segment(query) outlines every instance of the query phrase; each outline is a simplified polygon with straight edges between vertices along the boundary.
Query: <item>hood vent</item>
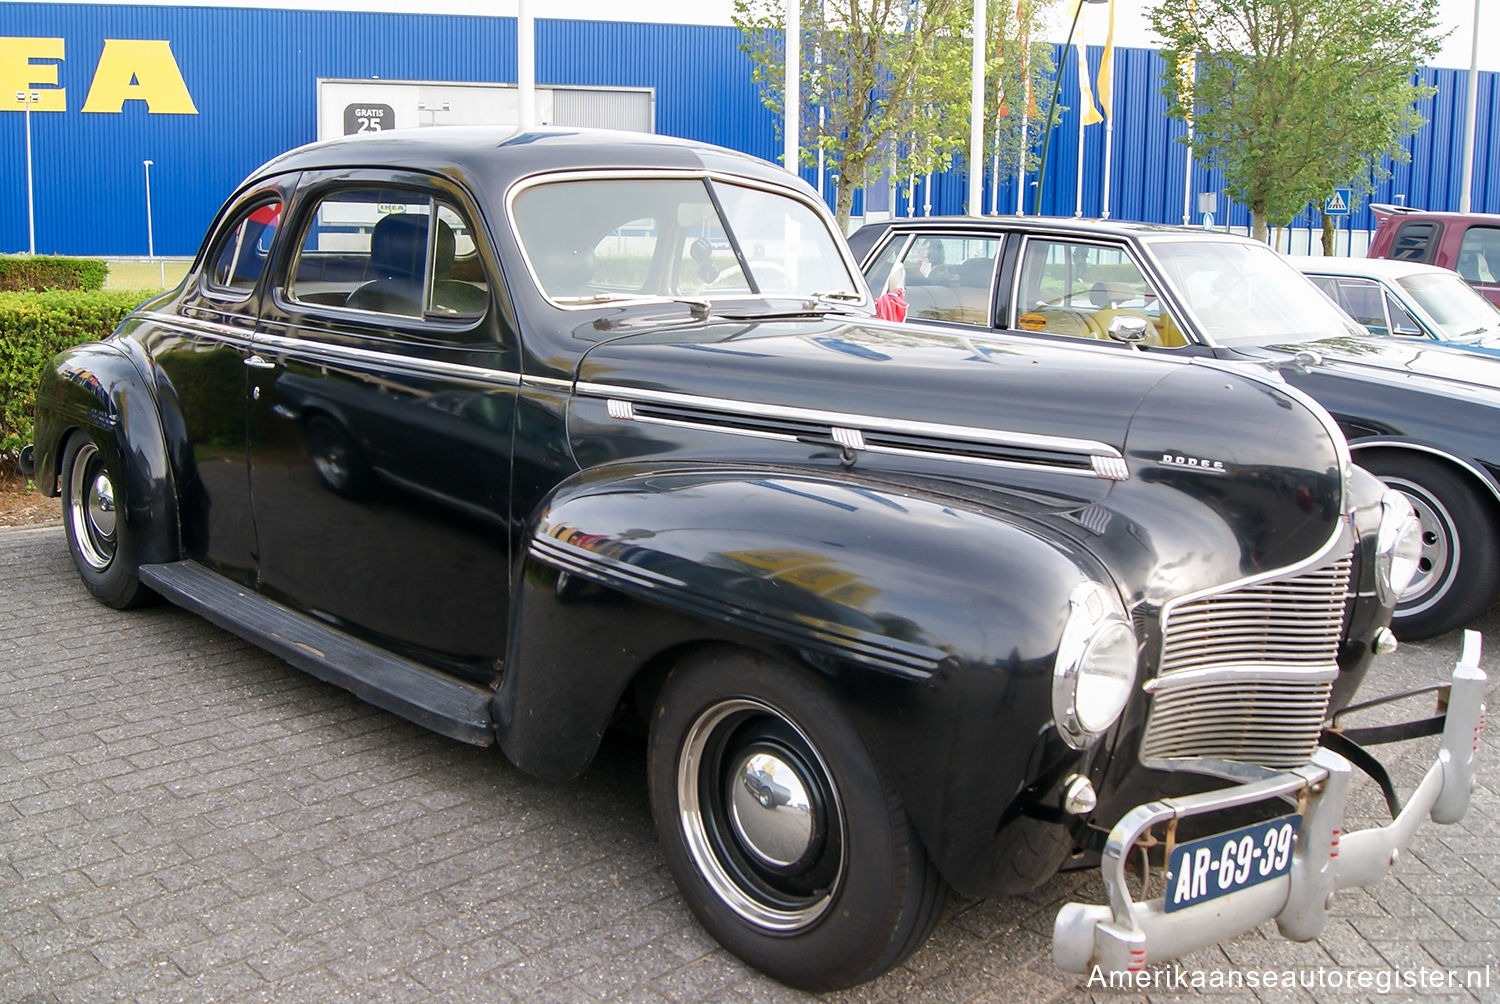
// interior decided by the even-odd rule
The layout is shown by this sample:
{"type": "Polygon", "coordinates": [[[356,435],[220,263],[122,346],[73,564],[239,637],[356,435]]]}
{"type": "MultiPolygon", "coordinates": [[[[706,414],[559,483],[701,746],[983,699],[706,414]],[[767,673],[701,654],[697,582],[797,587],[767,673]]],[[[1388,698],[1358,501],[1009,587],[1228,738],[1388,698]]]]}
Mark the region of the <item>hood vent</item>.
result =
{"type": "Polygon", "coordinates": [[[1001,467],[1029,469],[1112,480],[1126,480],[1130,476],[1124,458],[1113,446],[1097,441],[784,407],[696,398],[686,395],[584,384],[579,387],[581,395],[604,399],[610,418],[840,449],[852,455],[862,452],[1001,467]]]}

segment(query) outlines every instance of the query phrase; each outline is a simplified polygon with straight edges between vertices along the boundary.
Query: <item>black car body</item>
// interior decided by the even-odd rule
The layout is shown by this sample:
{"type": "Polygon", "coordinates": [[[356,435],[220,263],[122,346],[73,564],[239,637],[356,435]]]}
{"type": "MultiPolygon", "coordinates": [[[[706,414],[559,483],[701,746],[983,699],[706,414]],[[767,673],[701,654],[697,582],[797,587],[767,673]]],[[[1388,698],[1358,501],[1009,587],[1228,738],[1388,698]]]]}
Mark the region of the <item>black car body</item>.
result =
{"type": "Polygon", "coordinates": [[[678,141],[623,134],[436,129],[311,145],[269,162],[229,199],[183,285],[131,314],[112,338],[58,356],[38,389],[38,484],[61,495],[68,540],[84,583],[105,602],[127,607],[154,590],[360,696],[454,738],[498,746],[522,769],[556,779],[584,770],[609,724],[632,717],[650,726],[647,770],[662,849],[690,907],[728,948],[782,980],[811,989],[847,985],[883,972],[923,941],[950,885],[972,895],[1032,888],[1142,798],[1219,786],[1264,803],[1254,779],[1282,779],[1317,804],[1330,769],[1312,764],[1327,711],[1347,700],[1379,649],[1415,523],[1405,502],[1354,466],[1328,413],[1283,381],[1211,362],[1137,357],[1120,366],[1074,346],[883,324],[830,215],[807,186],[755,158],[678,141]],[[760,804],[759,772],[787,791],[760,804]]]}
{"type": "Polygon", "coordinates": [[[1392,625],[1401,638],[1426,638],[1464,625],[1500,596],[1500,360],[1450,347],[1376,338],[1329,306],[1280,256],[1253,241],[1218,232],[1111,221],[1019,217],[906,219],[867,225],[850,238],[873,285],[885,286],[894,264],[910,301],[909,320],[935,321],[965,330],[987,328],[1054,341],[1084,341],[1097,350],[1239,361],[1264,366],[1329,409],[1347,438],[1356,462],[1407,494],[1423,523],[1424,545],[1420,571],[1398,605],[1392,625]],[[1141,337],[1113,338],[1107,329],[1120,316],[1146,321],[1141,337]],[[961,262],[929,263],[948,247],[969,252],[961,262]]]}

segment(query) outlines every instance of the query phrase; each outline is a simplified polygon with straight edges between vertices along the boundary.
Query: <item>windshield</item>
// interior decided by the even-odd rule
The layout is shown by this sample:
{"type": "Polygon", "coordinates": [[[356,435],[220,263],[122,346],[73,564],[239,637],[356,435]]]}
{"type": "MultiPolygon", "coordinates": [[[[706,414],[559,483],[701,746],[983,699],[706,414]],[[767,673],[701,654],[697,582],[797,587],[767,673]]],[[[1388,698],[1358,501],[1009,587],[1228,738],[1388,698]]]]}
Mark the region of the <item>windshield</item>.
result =
{"type": "Polygon", "coordinates": [[[1403,277],[1397,281],[1447,339],[1491,333],[1500,327],[1500,311],[1455,274],[1427,273],[1403,277]]]}
{"type": "Polygon", "coordinates": [[[864,302],[863,284],[850,271],[831,230],[811,207],[787,194],[739,184],[701,179],[592,178],[550,181],[528,187],[517,195],[512,208],[516,232],[540,288],[551,301],[564,306],[644,299],[677,298],[708,301],[765,296],[789,297],[846,296],[864,302]]]}
{"type": "Polygon", "coordinates": [[[1364,333],[1304,276],[1265,245],[1235,241],[1162,241],[1152,241],[1149,246],[1171,285],[1208,338],[1220,345],[1273,345],[1364,333]]]}

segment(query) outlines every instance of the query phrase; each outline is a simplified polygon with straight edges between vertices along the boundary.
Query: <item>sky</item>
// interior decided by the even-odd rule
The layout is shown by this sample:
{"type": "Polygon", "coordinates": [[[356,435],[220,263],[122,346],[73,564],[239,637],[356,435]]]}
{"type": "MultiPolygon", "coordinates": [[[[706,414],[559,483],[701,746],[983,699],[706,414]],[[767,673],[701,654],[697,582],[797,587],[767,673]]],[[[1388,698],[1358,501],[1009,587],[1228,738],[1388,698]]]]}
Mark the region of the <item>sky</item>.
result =
{"type": "MultiPolygon", "coordinates": [[[[553,0],[547,3],[528,0],[534,17],[729,25],[734,0],[553,0]]],[[[1433,65],[1466,69],[1470,64],[1476,9],[1481,5],[1472,0],[1440,0],[1438,26],[1449,33],[1433,65]]],[[[411,0],[290,0],[286,2],[255,3],[244,0],[146,0],[150,3],[174,6],[267,7],[301,9],[411,12],[411,0]]],[[[1141,14],[1152,0],[1116,0],[1116,45],[1156,47],[1159,43],[1141,14]]],[[[518,0],[426,0],[421,9],[434,13],[515,16],[518,0]]],[[[1106,31],[1105,7],[1086,7],[1084,34],[1088,44],[1103,45],[1106,31]]],[[[1487,0],[1489,9],[1480,13],[1480,39],[1500,37],[1500,4],[1487,0]]],[[[1479,68],[1500,71],[1500,46],[1480,42],[1479,68]]],[[[1066,37],[1065,3],[1059,3],[1054,30],[1057,42],[1066,37]]]]}

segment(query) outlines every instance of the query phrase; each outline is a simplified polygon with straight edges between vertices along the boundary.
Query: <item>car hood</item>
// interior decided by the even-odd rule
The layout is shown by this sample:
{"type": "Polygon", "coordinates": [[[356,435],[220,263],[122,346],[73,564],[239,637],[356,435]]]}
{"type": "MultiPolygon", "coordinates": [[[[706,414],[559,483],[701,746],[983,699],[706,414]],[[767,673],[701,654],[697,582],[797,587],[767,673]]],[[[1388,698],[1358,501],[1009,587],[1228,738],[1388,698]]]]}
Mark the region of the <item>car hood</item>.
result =
{"type": "Polygon", "coordinates": [[[1163,600],[1309,559],[1335,536],[1342,510],[1347,447],[1324,411],[1275,377],[1226,364],[1091,350],[1027,339],[981,336],[865,321],[715,323],[627,335],[592,347],[577,367],[578,396],[569,418],[573,448],[587,464],[656,458],[782,463],[899,482],[1048,528],[1096,556],[1134,599],[1163,600]],[[857,449],[842,462],[828,427],[859,428],[872,446],[881,424],[960,430],[1002,432],[1040,446],[1003,464],[977,462],[956,443],[927,443],[922,455],[857,449]],[[1101,444],[1124,460],[1123,481],[1082,469],[1060,472],[1055,454],[1074,442],[1101,444]],[[622,401],[680,409],[654,413],[628,437],[614,420],[629,416],[622,401]]]}
{"type": "Polygon", "coordinates": [[[1303,353],[1307,369],[1343,379],[1483,399],[1500,406],[1500,342],[1492,340],[1472,344],[1410,339],[1348,336],[1291,345],[1242,349],[1244,355],[1279,363],[1303,353]],[[1317,360],[1306,360],[1307,352],[1315,353],[1317,360]]]}

